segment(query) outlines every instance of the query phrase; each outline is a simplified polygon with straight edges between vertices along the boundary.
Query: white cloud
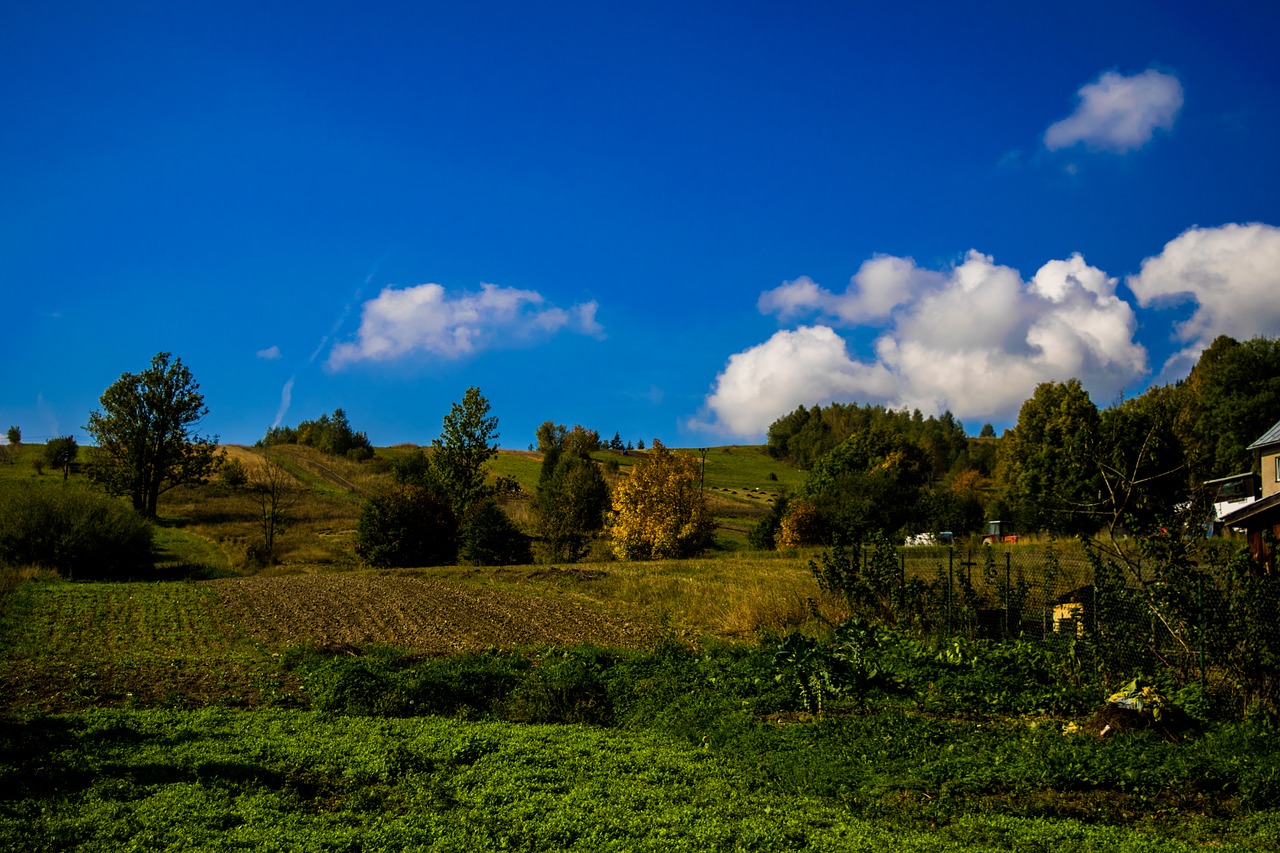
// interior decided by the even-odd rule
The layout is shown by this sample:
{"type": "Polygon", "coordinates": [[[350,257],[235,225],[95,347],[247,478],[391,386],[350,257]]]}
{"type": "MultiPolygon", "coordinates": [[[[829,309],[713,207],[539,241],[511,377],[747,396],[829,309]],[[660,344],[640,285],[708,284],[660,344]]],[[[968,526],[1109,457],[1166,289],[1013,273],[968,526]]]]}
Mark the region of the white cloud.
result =
{"type": "Polygon", "coordinates": [[[886,319],[897,306],[910,301],[919,292],[937,284],[939,273],[917,268],[911,260],[887,255],[878,255],[862,264],[843,294],[835,294],[821,288],[807,276],[801,276],[761,295],[757,306],[762,313],[775,314],[785,321],[812,314],[833,318],[845,323],[855,323],[886,319]]]}
{"type": "Polygon", "coordinates": [[[256,356],[263,359],[270,360],[275,360],[281,358],[281,352],[278,346],[274,345],[271,347],[257,351],[256,356]]]}
{"type": "Polygon", "coordinates": [[[1051,125],[1044,134],[1044,144],[1051,151],[1083,143],[1090,148],[1123,153],[1147,144],[1156,129],[1171,129],[1183,104],[1183,91],[1179,80],[1171,75],[1150,69],[1129,78],[1115,72],[1106,72],[1095,82],[1083,86],[1078,92],[1080,103],[1071,115],[1051,125]]]}
{"type": "Polygon", "coordinates": [[[492,347],[522,343],[566,330],[603,338],[603,329],[594,317],[598,306],[594,301],[563,309],[549,306],[538,292],[482,284],[480,291],[451,295],[439,284],[424,284],[402,289],[387,287],[377,297],[364,303],[356,341],[334,346],[327,364],[336,369],[358,361],[388,361],[421,352],[449,359],[463,358],[492,347]]]}
{"type": "Polygon", "coordinates": [[[1139,273],[1125,280],[1142,307],[1193,300],[1198,306],[1192,315],[1174,328],[1176,339],[1186,346],[1165,364],[1164,375],[1185,375],[1203,350],[1220,334],[1242,339],[1280,334],[1280,228],[1255,222],[1251,224],[1230,224],[1214,228],[1191,228],[1167,244],[1159,255],[1144,260],[1139,273]]]}
{"type": "Polygon", "coordinates": [[[705,422],[693,421],[690,426],[736,435],[753,435],[761,433],[778,417],[802,404],[809,405],[837,398],[877,398],[889,395],[894,387],[894,377],[880,365],[859,364],[850,358],[845,341],[830,328],[822,325],[776,332],[767,342],[731,356],[725,369],[717,378],[716,389],[706,400],[706,406],[713,419],[705,422]]]}
{"type": "Polygon", "coordinates": [[[761,307],[796,317],[806,305],[813,314],[846,316],[845,325],[864,326],[890,312],[889,322],[875,342],[875,360],[858,362],[849,355],[845,340],[825,324],[778,332],[768,341],[730,357],[704,404],[704,416],[691,425],[738,436],[760,436],[775,419],[799,406],[838,400],[915,408],[934,415],[948,409],[963,420],[1011,420],[1039,382],[1078,377],[1095,398],[1105,400],[1148,371],[1146,350],[1133,339],[1137,322],[1130,306],[1115,295],[1116,280],[1086,264],[1081,255],[1045,264],[1028,283],[1016,271],[972,250],[961,264],[945,272],[920,269],[907,259],[878,257],[870,271],[866,263],[850,288],[860,312],[839,312],[832,307],[851,303],[811,282],[800,292],[789,283],[769,294],[801,295],[805,298],[762,298],[761,307]],[[885,281],[910,282],[905,290],[876,289],[871,276],[885,272],[885,281]],[[877,293],[895,294],[877,301],[867,296],[877,293]]]}

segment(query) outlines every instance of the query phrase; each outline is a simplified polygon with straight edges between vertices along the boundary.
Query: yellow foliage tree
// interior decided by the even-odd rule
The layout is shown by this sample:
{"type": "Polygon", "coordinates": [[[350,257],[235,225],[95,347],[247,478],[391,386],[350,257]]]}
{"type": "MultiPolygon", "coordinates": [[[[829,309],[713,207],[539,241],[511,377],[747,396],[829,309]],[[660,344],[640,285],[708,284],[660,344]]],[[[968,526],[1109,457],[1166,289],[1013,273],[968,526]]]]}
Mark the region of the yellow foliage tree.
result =
{"type": "Polygon", "coordinates": [[[811,502],[804,500],[799,500],[792,503],[781,521],[776,541],[779,549],[797,548],[817,544],[821,541],[822,521],[818,508],[811,502]]]}
{"type": "Polygon", "coordinates": [[[714,527],[700,484],[698,460],[690,453],[671,451],[655,439],[645,457],[636,463],[630,475],[614,488],[609,525],[609,533],[615,555],[624,560],[668,559],[691,556],[701,552],[709,545],[714,527]]]}

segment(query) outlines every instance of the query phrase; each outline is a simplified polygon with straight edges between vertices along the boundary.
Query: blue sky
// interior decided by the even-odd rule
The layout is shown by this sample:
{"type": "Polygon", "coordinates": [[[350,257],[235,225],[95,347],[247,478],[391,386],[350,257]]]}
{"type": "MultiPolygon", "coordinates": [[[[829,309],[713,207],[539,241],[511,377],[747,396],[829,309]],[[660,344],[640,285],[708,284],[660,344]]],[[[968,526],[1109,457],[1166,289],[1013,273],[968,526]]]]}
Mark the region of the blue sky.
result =
{"type": "Polygon", "coordinates": [[[1184,374],[1216,334],[1280,336],[1280,11],[1270,4],[1070,3],[312,3],[6,3],[0,37],[0,285],[6,321],[0,341],[0,427],[19,424],[27,441],[77,434],[109,383],[169,350],[193,370],[211,411],[201,430],[238,444],[340,407],[378,445],[431,441],[451,403],[475,384],[493,404],[504,447],[525,448],[544,419],[677,446],[761,442],[769,422],[799,406],[836,400],[954,412],[974,435],[985,422],[1008,427],[1039,381],[1080,377],[1100,406],[1184,374]]]}

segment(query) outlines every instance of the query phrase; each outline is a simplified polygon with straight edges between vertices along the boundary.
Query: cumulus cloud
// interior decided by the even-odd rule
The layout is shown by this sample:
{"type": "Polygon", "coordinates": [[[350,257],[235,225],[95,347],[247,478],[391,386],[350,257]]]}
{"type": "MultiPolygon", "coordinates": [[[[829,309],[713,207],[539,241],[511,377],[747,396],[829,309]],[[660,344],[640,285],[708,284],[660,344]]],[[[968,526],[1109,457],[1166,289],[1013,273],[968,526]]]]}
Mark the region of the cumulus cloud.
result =
{"type": "Polygon", "coordinates": [[[256,356],[266,360],[276,360],[281,358],[281,351],[277,345],[272,345],[274,346],[257,351],[256,356]]]}
{"type": "Polygon", "coordinates": [[[429,283],[402,289],[387,287],[375,298],[364,303],[357,339],[334,346],[327,363],[337,369],[359,361],[389,361],[421,352],[448,359],[463,358],[492,347],[525,343],[566,330],[601,338],[604,331],[595,318],[597,303],[592,301],[564,309],[548,305],[538,292],[482,284],[480,291],[450,294],[441,285],[429,283]]]}
{"type": "Polygon", "coordinates": [[[1142,307],[1194,300],[1197,307],[1188,319],[1174,327],[1175,338],[1185,346],[1166,363],[1163,375],[1184,375],[1215,337],[1225,334],[1239,339],[1280,335],[1280,227],[1257,223],[1206,228],[1193,227],[1168,243],[1159,255],[1145,259],[1138,274],[1127,277],[1126,283],[1142,307]]]}
{"type": "Polygon", "coordinates": [[[920,292],[938,284],[939,273],[920,269],[909,259],[885,255],[878,255],[863,263],[843,294],[835,294],[821,288],[807,276],[801,276],[761,295],[757,306],[762,313],[775,314],[785,321],[814,314],[847,323],[869,322],[886,318],[899,305],[910,301],[920,292]]]}
{"type": "Polygon", "coordinates": [[[874,325],[882,330],[874,344],[875,360],[863,361],[851,357],[844,339],[829,325],[814,325],[777,333],[764,343],[731,356],[704,404],[704,414],[690,425],[737,436],[759,436],[775,419],[799,406],[838,400],[919,409],[933,415],[948,409],[961,419],[1010,420],[1040,382],[1078,377],[1096,398],[1105,400],[1147,372],[1147,353],[1134,339],[1136,319],[1131,307],[1115,294],[1116,280],[1086,263],[1079,254],[1044,264],[1030,281],[986,255],[971,250],[962,263],[946,271],[923,270],[907,259],[880,257],[864,265],[845,294],[833,294],[810,282],[800,289],[791,281],[761,298],[761,309],[794,318],[805,308],[812,314],[839,318],[845,326],[874,325]],[[877,288],[873,274],[880,273],[886,282],[909,282],[905,289],[877,288]],[[840,311],[849,305],[859,305],[858,311],[840,311]]]}
{"type": "Polygon", "coordinates": [[[850,357],[845,340],[828,326],[807,326],[791,331],[779,331],[766,342],[731,356],[724,371],[718,376],[715,391],[707,398],[706,406],[713,419],[704,422],[696,421],[691,425],[735,435],[752,435],[762,433],[771,422],[799,405],[839,398],[877,398],[891,395],[896,384],[893,375],[881,365],[858,363],[850,357]]]}
{"type": "Polygon", "coordinates": [[[1175,76],[1149,69],[1143,73],[1127,77],[1115,72],[1105,72],[1097,81],[1083,86],[1078,92],[1079,104],[1071,115],[1051,125],[1044,134],[1044,145],[1051,150],[1056,150],[1082,143],[1090,148],[1123,153],[1147,144],[1156,129],[1168,130],[1172,127],[1183,104],[1183,88],[1175,76]]]}

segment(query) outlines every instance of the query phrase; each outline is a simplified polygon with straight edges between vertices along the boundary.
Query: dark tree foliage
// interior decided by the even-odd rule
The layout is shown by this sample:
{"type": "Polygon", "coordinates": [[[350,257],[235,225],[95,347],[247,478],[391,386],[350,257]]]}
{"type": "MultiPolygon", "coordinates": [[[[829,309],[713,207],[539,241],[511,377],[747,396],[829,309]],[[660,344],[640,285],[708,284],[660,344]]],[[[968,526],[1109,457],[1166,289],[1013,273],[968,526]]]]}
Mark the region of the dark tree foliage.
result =
{"type": "Polygon", "coordinates": [[[521,531],[505,512],[492,499],[484,499],[477,502],[469,508],[461,523],[458,536],[460,558],[468,563],[479,566],[526,565],[533,562],[530,537],[521,531]]]}
{"type": "Polygon", "coordinates": [[[50,467],[59,470],[63,473],[64,481],[68,479],[72,465],[75,461],[78,451],[78,444],[72,435],[51,438],[45,445],[44,454],[45,460],[50,467]]]}
{"type": "Polygon", "coordinates": [[[1097,459],[1099,478],[1099,501],[1095,512],[1097,529],[1114,533],[1123,530],[1141,535],[1155,534],[1192,494],[1186,450],[1177,433],[1176,423],[1181,411],[1182,392],[1171,386],[1158,386],[1150,389],[1140,397],[1130,399],[1100,413],[1097,459]]]}
{"type": "Polygon", "coordinates": [[[588,455],[599,446],[598,435],[577,425],[571,430],[548,421],[538,429],[538,445],[544,455],[538,485],[532,505],[539,518],[539,532],[546,546],[549,557],[556,560],[575,561],[582,558],[588,550],[591,536],[603,527],[604,515],[609,505],[609,492],[599,465],[588,455]]]}
{"type": "Polygon", "coordinates": [[[162,352],[153,357],[150,367],[139,374],[125,373],[105,391],[100,399],[102,410],[93,411],[85,428],[97,446],[87,474],[111,493],[129,497],[136,511],[155,519],[159,495],[178,485],[204,483],[224,458],[217,450],[217,439],[201,437],[192,432],[208,413],[198,384],[180,359],[171,359],[170,353],[162,352]]]}
{"type": "Polygon", "coordinates": [[[363,508],[356,528],[356,552],[358,557],[370,565],[380,567],[415,567],[453,564],[457,554],[457,521],[448,503],[430,490],[415,485],[396,485],[369,498],[363,508]]]}
{"type": "Polygon", "coordinates": [[[1097,409],[1077,379],[1042,383],[1021,407],[1017,424],[1002,441],[999,475],[1008,504],[1016,514],[1015,522],[1020,530],[1045,530],[1067,533],[1088,532],[1096,526],[1101,492],[1098,464],[1100,417],[1097,409]]]}
{"type": "Polygon", "coordinates": [[[1280,419],[1280,338],[1257,337],[1242,343],[1227,336],[1220,336],[1202,354],[1187,379],[1179,388],[1179,433],[1185,446],[1191,474],[1201,481],[1252,470],[1254,460],[1246,448],[1280,419]]]}
{"type": "Polygon", "coordinates": [[[261,447],[278,444],[298,444],[313,447],[329,455],[344,456],[359,462],[373,457],[373,448],[366,434],[352,429],[344,409],[336,408],[332,415],[322,415],[314,421],[303,421],[296,428],[284,426],[270,428],[260,442],[261,447]]]}
{"type": "Polygon", "coordinates": [[[924,452],[908,438],[882,425],[871,430],[853,435],[815,463],[798,495],[816,506],[821,516],[827,539],[836,532],[859,539],[874,532],[892,535],[910,527],[917,512],[922,489],[927,481],[928,466],[924,452]]]}
{"type": "Polygon", "coordinates": [[[498,453],[498,418],[489,415],[490,403],[475,386],[466,391],[462,401],[452,404],[450,412],[444,417],[440,437],[434,441],[430,461],[436,481],[448,497],[455,514],[462,515],[475,502],[487,496],[484,484],[487,462],[498,453]]]}
{"type": "Polygon", "coordinates": [[[768,451],[773,457],[787,461],[803,469],[811,469],[820,458],[851,436],[872,431],[893,432],[915,444],[921,450],[930,478],[942,477],[964,463],[969,448],[963,426],[949,411],[938,417],[925,417],[917,410],[913,412],[888,409],[882,406],[833,403],[825,407],[817,406],[807,409],[803,406],[774,422],[768,430],[768,451]]]}
{"type": "Polygon", "coordinates": [[[414,485],[424,487],[442,494],[443,490],[436,483],[434,471],[430,463],[430,459],[423,450],[418,449],[406,455],[393,459],[391,463],[391,473],[393,481],[401,485],[414,485]]]}

